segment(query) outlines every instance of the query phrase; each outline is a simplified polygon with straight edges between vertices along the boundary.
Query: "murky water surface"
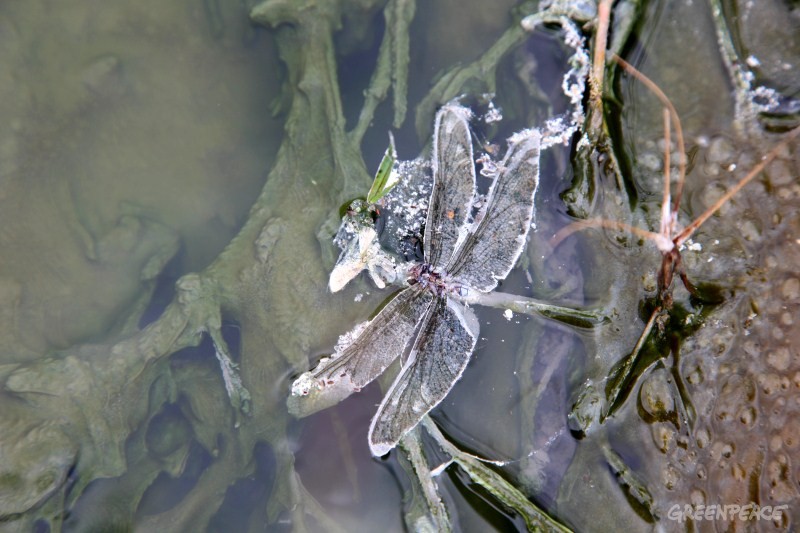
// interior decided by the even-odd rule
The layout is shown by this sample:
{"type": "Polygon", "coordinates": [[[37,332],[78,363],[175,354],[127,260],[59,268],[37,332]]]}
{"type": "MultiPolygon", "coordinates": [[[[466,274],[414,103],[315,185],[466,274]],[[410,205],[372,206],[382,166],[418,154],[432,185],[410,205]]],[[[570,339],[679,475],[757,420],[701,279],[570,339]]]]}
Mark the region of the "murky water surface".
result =
{"type": "MultiPolygon", "coordinates": [[[[395,452],[380,460],[371,458],[365,437],[382,392],[377,381],[338,405],[298,421],[287,417],[284,402],[291,379],[333,348],[337,336],[373,314],[388,295],[361,278],[335,297],[323,289],[333,253],[329,224],[316,231],[349,197],[339,184],[317,183],[334,175],[330,153],[296,153],[284,167],[277,153],[291,100],[273,39],[286,37],[285,29],[269,31],[248,22],[249,6],[235,2],[10,2],[0,6],[0,114],[6,127],[0,133],[0,379],[5,385],[0,397],[0,531],[216,530],[257,531],[299,529],[294,502],[305,501],[309,530],[403,530],[403,502],[411,486],[395,452]],[[178,277],[205,269],[240,230],[275,162],[297,178],[258,199],[270,217],[244,248],[267,265],[260,271],[221,260],[210,268],[245,284],[258,272],[257,285],[274,296],[266,302],[247,290],[220,295],[216,323],[252,394],[251,417],[234,415],[209,339],[148,364],[127,364],[125,342],[164,313],[178,277]]],[[[615,416],[580,437],[566,416],[588,382],[603,387],[610,370],[634,346],[647,318],[643,303],[653,296],[660,257],[654,245],[611,230],[585,229],[554,249],[548,239],[572,220],[561,194],[573,184],[570,149],[550,149],[543,159],[536,225],[525,256],[500,289],[566,306],[599,308],[611,320],[594,331],[492,309],[477,309],[482,333],[467,372],[432,417],[465,450],[509,464],[499,470],[527,496],[570,527],[583,531],[795,529],[800,518],[800,341],[795,324],[800,303],[800,197],[797,142],[698,231],[682,256],[690,280],[711,285],[724,297],[711,303],[696,301],[677,282],[668,338],[650,350],[665,356],[645,369],[615,416]],[[669,519],[673,506],[752,503],[788,506],[782,520],[747,524],[669,519]]],[[[748,138],[735,132],[731,85],[719,53],[708,3],[648,2],[625,56],[656,82],[673,101],[681,117],[691,164],[678,224],[686,225],[750,170],[779,139],[765,134],[748,138]]],[[[413,160],[428,143],[415,132],[413,111],[440,70],[476,59],[510,26],[512,2],[444,1],[419,3],[411,34],[409,116],[396,134],[399,157],[413,160]]],[[[622,190],[600,169],[591,213],[657,231],[661,202],[663,136],[660,104],[641,84],[623,76],[618,89],[620,112],[612,127],[627,182],[622,190]]],[[[567,108],[558,86],[568,54],[555,29],[540,30],[499,64],[496,101],[506,116],[500,126],[480,128],[477,142],[497,141],[567,108]]],[[[728,2],[726,11],[738,13],[737,44],[760,63],[756,80],[789,95],[798,90],[798,9],[784,2],[728,2]],[[757,29],[775,21],[775,43],[757,29]]],[[[335,40],[344,114],[349,126],[355,123],[383,29],[382,13],[353,11],[335,40]]],[[[524,530],[524,523],[453,465],[438,478],[458,530],[524,530]]],[[[382,156],[393,117],[384,105],[363,142],[363,157],[371,172],[382,156]]]]}

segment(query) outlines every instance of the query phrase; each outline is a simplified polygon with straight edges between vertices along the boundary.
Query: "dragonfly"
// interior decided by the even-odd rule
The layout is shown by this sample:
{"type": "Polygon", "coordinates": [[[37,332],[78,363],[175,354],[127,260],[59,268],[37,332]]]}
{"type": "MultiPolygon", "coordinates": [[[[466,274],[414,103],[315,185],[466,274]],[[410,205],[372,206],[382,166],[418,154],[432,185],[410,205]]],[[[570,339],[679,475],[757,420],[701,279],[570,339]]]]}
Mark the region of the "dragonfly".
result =
{"type": "Polygon", "coordinates": [[[538,184],[541,135],[537,129],[526,130],[512,136],[498,172],[480,209],[474,206],[477,191],[472,136],[469,123],[473,113],[466,107],[452,101],[438,111],[435,120],[431,166],[433,178],[423,236],[423,261],[410,263],[402,272],[405,287],[372,319],[343,336],[332,355],[321,360],[315,368],[297,378],[292,387],[293,396],[328,395],[338,401],[367,385],[379,376],[399,357],[402,362],[400,370],[384,397],[370,425],[368,439],[371,453],[378,457],[386,454],[435,407],[440,404],[461,377],[473,353],[479,334],[479,323],[468,303],[474,293],[490,293],[510,273],[524,248],[534,215],[534,199],[538,184]]]}

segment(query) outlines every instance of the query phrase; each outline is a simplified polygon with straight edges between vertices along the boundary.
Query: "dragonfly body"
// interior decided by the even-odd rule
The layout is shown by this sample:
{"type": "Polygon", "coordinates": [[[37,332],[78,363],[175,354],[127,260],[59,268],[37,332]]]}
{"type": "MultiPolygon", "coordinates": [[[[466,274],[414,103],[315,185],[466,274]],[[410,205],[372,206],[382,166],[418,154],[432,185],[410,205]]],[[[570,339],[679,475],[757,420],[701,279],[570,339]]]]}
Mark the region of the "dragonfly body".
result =
{"type": "Polygon", "coordinates": [[[408,271],[409,276],[407,282],[411,285],[418,284],[432,292],[435,296],[442,297],[449,295],[455,295],[460,296],[466,288],[453,280],[445,273],[440,272],[428,263],[416,263],[411,266],[408,271]]]}
{"type": "Polygon", "coordinates": [[[533,217],[533,202],[538,182],[538,168],[541,137],[537,130],[526,130],[509,139],[509,147],[479,215],[471,218],[477,189],[470,127],[471,110],[451,102],[437,113],[433,143],[432,167],[433,178],[423,239],[423,262],[400,265],[407,284],[370,322],[358,326],[342,338],[333,355],[320,361],[316,368],[300,376],[292,386],[292,395],[338,401],[374,380],[397,358],[404,360],[399,374],[387,392],[370,426],[369,445],[374,456],[384,455],[433,408],[440,403],[462,375],[473,352],[479,333],[478,321],[472,310],[463,303],[472,293],[490,293],[507,276],[524,248],[533,217]]]}

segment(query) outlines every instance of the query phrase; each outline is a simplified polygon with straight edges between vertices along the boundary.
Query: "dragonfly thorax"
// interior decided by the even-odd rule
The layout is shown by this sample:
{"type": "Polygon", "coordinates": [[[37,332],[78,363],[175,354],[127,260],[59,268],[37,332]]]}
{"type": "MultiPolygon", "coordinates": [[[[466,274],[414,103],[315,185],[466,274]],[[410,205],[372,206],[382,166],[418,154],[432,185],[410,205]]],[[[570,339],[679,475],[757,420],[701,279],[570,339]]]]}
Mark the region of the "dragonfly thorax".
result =
{"type": "Polygon", "coordinates": [[[409,277],[408,281],[410,285],[419,284],[432,292],[438,296],[443,296],[449,293],[454,293],[460,295],[464,290],[461,284],[453,282],[446,273],[438,271],[434,266],[429,263],[417,263],[410,268],[408,272],[409,277]]]}

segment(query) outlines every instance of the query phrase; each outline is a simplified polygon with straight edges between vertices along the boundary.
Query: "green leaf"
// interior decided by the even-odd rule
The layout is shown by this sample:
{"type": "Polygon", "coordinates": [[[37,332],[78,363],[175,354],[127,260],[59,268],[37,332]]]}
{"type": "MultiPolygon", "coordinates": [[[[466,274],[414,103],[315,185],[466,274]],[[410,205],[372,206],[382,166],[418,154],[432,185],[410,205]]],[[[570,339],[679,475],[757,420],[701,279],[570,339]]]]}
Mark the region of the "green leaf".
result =
{"type": "Polygon", "coordinates": [[[390,145],[387,149],[380,164],[372,185],[367,195],[367,203],[374,204],[389,192],[398,182],[397,177],[392,178],[392,171],[396,158],[393,139],[391,139],[390,145]]]}

